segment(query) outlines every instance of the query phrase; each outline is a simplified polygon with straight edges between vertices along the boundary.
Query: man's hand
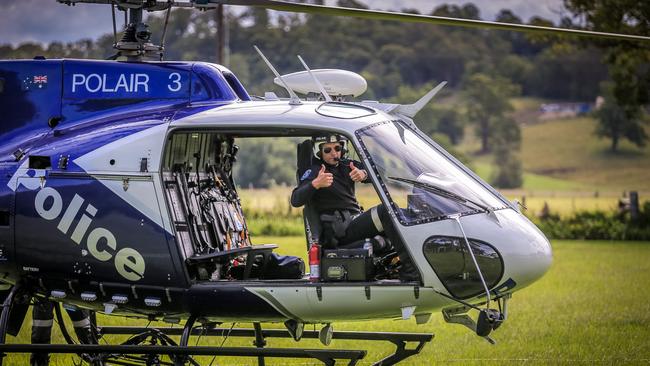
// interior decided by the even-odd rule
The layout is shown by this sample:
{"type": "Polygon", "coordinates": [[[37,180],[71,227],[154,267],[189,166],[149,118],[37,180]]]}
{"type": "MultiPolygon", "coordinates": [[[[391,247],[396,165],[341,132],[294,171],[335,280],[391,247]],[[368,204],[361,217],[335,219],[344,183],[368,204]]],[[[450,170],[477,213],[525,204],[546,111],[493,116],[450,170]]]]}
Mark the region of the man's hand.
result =
{"type": "Polygon", "coordinates": [[[332,173],[327,173],[325,170],[325,166],[321,164],[321,168],[319,172],[317,177],[311,182],[312,186],[317,189],[324,188],[331,186],[333,182],[333,177],[332,173]]]}
{"type": "Polygon", "coordinates": [[[355,167],[353,162],[350,162],[350,167],[351,171],[349,175],[351,179],[355,182],[360,182],[366,179],[367,175],[367,173],[365,170],[359,169],[355,167]]]}

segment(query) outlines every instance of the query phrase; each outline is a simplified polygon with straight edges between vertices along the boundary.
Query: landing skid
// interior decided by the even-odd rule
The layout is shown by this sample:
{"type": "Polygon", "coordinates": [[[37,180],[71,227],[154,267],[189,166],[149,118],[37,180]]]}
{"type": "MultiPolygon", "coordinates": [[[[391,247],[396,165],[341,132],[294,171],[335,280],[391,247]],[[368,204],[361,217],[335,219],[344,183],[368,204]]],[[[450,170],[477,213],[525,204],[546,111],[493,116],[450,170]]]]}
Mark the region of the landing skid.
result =
{"type": "MultiPolygon", "coordinates": [[[[355,365],[368,354],[365,350],[342,350],[287,348],[265,348],[265,338],[292,338],[287,330],[278,329],[262,330],[260,324],[255,324],[255,329],[203,327],[194,327],[191,318],[184,328],[101,327],[101,335],[130,335],[130,340],[120,345],[92,345],[82,344],[62,345],[0,344],[0,353],[30,353],[36,351],[54,353],[74,353],[92,355],[92,365],[173,365],[198,364],[190,356],[218,356],[257,357],[259,366],[264,366],[266,358],[307,358],[319,360],[325,365],[334,365],[337,360],[346,360],[348,365],[355,365]],[[230,337],[255,337],[254,347],[186,346],[190,336],[208,337],[212,336],[223,337],[225,333],[230,337]],[[160,360],[159,355],[169,355],[173,363],[160,360]],[[176,345],[170,337],[181,335],[180,345],[176,345]]],[[[433,334],[411,333],[353,332],[335,331],[332,339],[348,340],[385,341],[393,343],[396,347],[394,353],[371,365],[393,365],[420,352],[426,343],[433,339],[433,334]],[[407,349],[408,343],[416,343],[415,348],[407,349]]],[[[302,338],[318,339],[319,331],[304,331],[302,338]]]]}

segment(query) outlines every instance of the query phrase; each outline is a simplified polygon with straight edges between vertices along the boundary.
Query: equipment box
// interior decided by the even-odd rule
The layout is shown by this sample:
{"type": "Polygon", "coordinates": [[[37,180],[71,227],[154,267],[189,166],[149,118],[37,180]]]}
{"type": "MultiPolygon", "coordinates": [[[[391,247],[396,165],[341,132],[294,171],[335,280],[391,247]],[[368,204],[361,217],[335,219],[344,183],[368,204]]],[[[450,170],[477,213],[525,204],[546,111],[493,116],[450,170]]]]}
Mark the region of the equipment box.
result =
{"type": "Polygon", "coordinates": [[[367,281],[371,279],[374,274],[372,262],[372,258],[369,254],[367,249],[336,249],[334,250],[324,250],[321,260],[321,280],[326,282],[333,281],[367,281]]]}

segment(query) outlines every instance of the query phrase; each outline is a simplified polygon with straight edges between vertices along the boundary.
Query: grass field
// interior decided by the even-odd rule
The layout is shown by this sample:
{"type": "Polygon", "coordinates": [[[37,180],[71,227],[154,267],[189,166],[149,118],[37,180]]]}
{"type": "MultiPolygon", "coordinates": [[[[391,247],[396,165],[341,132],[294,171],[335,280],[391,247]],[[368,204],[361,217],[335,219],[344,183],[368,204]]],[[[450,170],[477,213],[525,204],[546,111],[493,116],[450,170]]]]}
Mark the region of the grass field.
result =
{"type": "MultiPolygon", "coordinates": [[[[600,192],[585,190],[538,190],[516,189],[514,190],[502,190],[501,193],[510,200],[516,199],[525,203],[528,215],[533,216],[541,211],[545,203],[549,205],[551,212],[566,216],[578,211],[592,211],[596,210],[611,211],[617,209],[618,200],[622,197],[622,191],[604,191],[600,192]]],[[[250,222],[256,217],[270,225],[288,225],[293,224],[302,225],[302,209],[290,208],[289,199],[292,187],[276,187],[271,189],[241,190],[242,203],[250,222]],[[277,221],[283,217],[284,222],[277,221]]],[[[365,209],[378,205],[379,200],[373,188],[369,185],[357,187],[357,198],[365,209]]],[[[640,191],[639,196],[640,202],[650,199],[650,191],[640,191]]],[[[551,180],[554,178],[541,178],[551,180]]]]}
{"type": "MultiPolygon", "coordinates": [[[[404,321],[380,320],[369,323],[336,323],[335,330],[434,332],[436,337],[419,355],[405,361],[403,365],[456,364],[460,365],[547,364],[650,364],[650,287],[650,243],[557,241],[553,243],[554,263],[549,272],[537,283],[514,294],[509,306],[509,320],[492,335],[499,342],[493,347],[461,326],[446,324],[438,312],[427,325],[416,325],[414,320],[404,321]]],[[[258,237],[255,243],[280,243],[279,253],[305,256],[304,239],[300,237],[258,237]]],[[[334,341],[332,347],[354,349],[366,349],[370,352],[361,365],[367,365],[387,354],[392,345],[334,341]]],[[[285,347],[321,348],[318,342],[304,341],[298,344],[288,340],[268,339],[268,347],[285,347]]],[[[241,359],[219,358],[212,365],[255,365],[257,361],[251,358],[241,359]]],[[[321,363],[302,360],[268,359],[267,364],[275,365],[296,364],[317,365],[321,363]]],[[[6,360],[5,365],[27,365],[27,356],[10,355],[6,360]]],[[[134,321],[102,316],[100,321],[105,324],[134,324],[134,321]]],[[[27,322],[18,339],[9,336],[9,342],[26,342],[29,338],[29,327],[27,322]]],[[[73,356],[55,356],[52,365],[72,365],[73,356]]],[[[224,346],[250,346],[251,340],[233,339],[225,340],[224,346]]],[[[209,365],[211,358],[199,358],[200,364],[209,365]]],[[[211,344],[221,344],[223,339],[214,337],[211,344]]],[[[55,337],[59,343],[61,338],[55,329],[55,337]]],[[[203,338],[199,344],[209,344],[203,338]]]]}

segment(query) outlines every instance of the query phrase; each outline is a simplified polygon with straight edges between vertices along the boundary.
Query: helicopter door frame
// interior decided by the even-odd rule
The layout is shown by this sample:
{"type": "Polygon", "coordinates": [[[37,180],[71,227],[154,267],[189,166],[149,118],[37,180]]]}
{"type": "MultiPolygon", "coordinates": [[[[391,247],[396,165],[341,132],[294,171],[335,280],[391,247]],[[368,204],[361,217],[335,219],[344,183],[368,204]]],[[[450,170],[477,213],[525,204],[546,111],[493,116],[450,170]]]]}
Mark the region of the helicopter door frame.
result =
{"type": "Polygon", "coordinates": [[[239,195],[231,180],[236,147],[233,138],[214,128],[202,128],[172,127],[167,131],[163,146],[159,172],[162,188],[162,196],[172,230],[175,246],[183,263],[183,271],[190,282],[198,282],[222,279],[220,275],[223,264],[231,253],[241,253],[255,259],[260,255],[267,259],[267,251],[274,249],[269,246],[252,246],[250,240],[246,223],[239,201],[239,195]],[[208,212],[204,212],[202,203],[209,202],[208,212]],[[197,172],[196,166],[204,167],[197,172]]]}

